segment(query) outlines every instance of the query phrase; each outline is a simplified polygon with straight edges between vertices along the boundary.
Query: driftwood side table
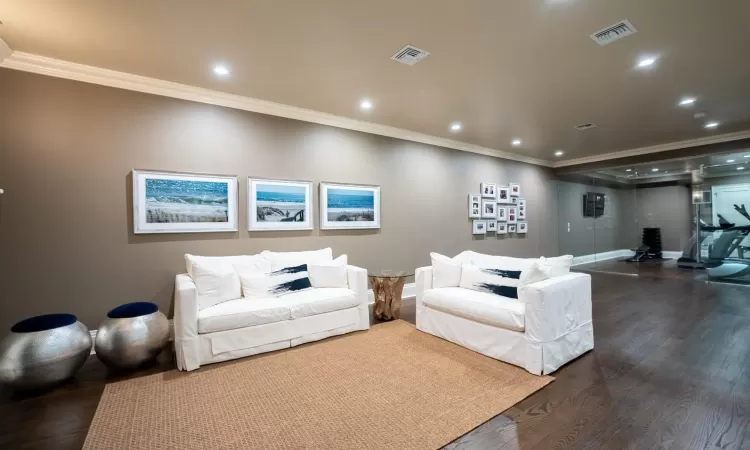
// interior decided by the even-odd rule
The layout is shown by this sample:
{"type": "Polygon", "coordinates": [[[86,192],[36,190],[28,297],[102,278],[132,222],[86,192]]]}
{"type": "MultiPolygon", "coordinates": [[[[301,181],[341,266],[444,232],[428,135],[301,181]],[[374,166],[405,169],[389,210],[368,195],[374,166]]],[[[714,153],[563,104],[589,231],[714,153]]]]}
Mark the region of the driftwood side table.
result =
{"type": "Polygon", "coordinates": [[[402,294],[404,285],[407,278],[414,274],[404,273],[392,274],[385,272],[379,274],[368,276],[374,295],[375,302],[374,309],[374,315],[376,319],[383,321],[388,321],[400,318],[400,314],[402,294]]]}

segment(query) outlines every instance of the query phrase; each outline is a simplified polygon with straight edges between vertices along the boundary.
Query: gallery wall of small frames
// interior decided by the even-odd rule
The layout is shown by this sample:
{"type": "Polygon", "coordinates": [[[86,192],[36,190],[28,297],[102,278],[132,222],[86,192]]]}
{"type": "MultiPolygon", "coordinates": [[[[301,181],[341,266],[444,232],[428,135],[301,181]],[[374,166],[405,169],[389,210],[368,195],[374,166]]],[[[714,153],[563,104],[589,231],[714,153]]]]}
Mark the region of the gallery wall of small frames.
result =
{"type": "Polygon", "coordinates": [[[521,197],[521,186],[516,183],[510,183],[506,186],[493,183],[481,182],[479,194],[469,194],[468,199],[469,218],[474,219],[472,223],[474,235],[494,234],[498,236],[513,235],[524,235],[528,233],[527,209],[526,200],[521,197]]]}

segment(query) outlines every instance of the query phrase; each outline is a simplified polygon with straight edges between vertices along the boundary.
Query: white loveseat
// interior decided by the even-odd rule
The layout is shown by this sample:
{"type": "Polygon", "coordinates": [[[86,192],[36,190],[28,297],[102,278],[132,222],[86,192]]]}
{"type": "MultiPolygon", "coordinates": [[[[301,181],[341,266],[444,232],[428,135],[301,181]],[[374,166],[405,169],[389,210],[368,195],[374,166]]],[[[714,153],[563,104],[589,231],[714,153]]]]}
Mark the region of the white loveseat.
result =
{"type": "Polygon", "coordinates": [[[509,262],[522,271],[535,262],[546,269],[550,278],[517,288],[517,299],[459,287],[445,287],[433,288],[433,266],[416,269],[416,325],[418,329],[496,359],[519,366],[536,375],[548,374],[594,347],[590,275],[568,272],[573,257],[538,259],[524,259],[485,255],[466,250],[452,260],[478,266],[491,267],[500,261],[506,268],[509,262]]]}
{"type": "MultiPolygon", "coordinates": [[[[205,307],[205,300],[199,291],[190,272],[192,260],[188,259],[188,273],[177,275],[175,283],[175,309],[174,313],[175,349],[178,369],[189,371],[204,365],[287,348],[333,336],[369,328],[368,291],[367,271],[361,268],[345,265],[345,286],[306,289],[278,297],[264,298],[247,298],[240,296],[205,307]]],[[[230,271],[232,267],[250,264],[262,270],[295,264],[328,263],[333,262],[331,248],[318,251],[286,253],[264,252],[258,255],[219,257],[186,257],[230,271]]]]}

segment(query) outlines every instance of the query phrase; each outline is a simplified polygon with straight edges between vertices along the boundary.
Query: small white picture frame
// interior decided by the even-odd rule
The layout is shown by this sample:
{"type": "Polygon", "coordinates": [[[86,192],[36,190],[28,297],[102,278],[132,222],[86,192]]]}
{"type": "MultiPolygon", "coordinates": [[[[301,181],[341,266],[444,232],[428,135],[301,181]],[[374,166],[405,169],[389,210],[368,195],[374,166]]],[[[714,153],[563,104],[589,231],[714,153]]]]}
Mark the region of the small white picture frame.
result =
{"type": "Polygon", "coordinates": [[[481,212],[482,218],[495,219],[497,218],[497,204],[495,200],[482,200],[482,208],[481,212]]]}
{"type": "Polygon", "coordinates": [[[511,197],[510,199],[510,203],[514,205],[517,205],[518,203],[518,197],[511,197]]]}
{"type": "Polygon", "coordinates": [[[509,184],[510,192],[510,196],[513,197],[519,197],[521,194],[520,188],[520,184],[516,183],[511,183],[509,184]]]}
{"type": "Polygon", "coordinates": [[[525,200],[519,200],[518,207],[517,205],[518,211],[518,219],[521,220],[525,220],[526,218],[527,209],[526,208],[526,204],[525,200]]]}
{"type": "Polygon", "coordinates": [[[482,235],[486,234],[486,224],[487,222],[483,220],[474,220],[473,223],[473,234],[476,235],[482,235]]]}
{"type": "Polygon", "coordinates": [[[507,220],[508,224],[516,224],[518,220],[517,211],[517,207],[513,206],[506,208],[508,209],[507,214],[507,220]]]}
{"type": "Polygon", "coordinates": [[[508,227],[508,233],[516,233],[516,225],[514,224],[509,224],[508,227]]]}
{"type": "Polygon", "coordinates": [[[498,222],[497,225],[496,234],[500,235],[504,235],[508,233],[508,228],[507,230],[508,225],[504,222],[498,222]]]}
{"type": "Polygon", "coordinates": [[[481,205],[482,201],[480,195],[469,194],[468,198],[469,218],[476,219],[481,218],[481,205]]]}
{"type": "Polygon", "coordinates": [[[510,188],[506,186],[499,186],[497,189],[497,199],[498,203],[505,204],[507,204],[511,202],[510,197],[510,188]]]}
{"type": "Polygon", "coordinates": [[[507,220],[507,207],[501,206],[500,205],[497,209],[497,220],[501,222],[506,222],[507,220]]]}
{"type": "Polygon", "coordinates": [[[489,232],[496,232],[497,228],[497,221],[491,220],[489,222],[488,220],[486,226],[486,230],[489,234],[489,232]]]}
{"type": "Polygon", "coordinates": [[[527,222],[519,222],[517,225],[517,233],[522,234],[526,234],[528,231],[528,226],[527,222]]]}
{"type": "Polygon", "coordinates": [[[480,186],[481,190],[481,196],[484,198],[488,198],[497,199],[497,185],[494,183],[482,182],[480,186]]]}

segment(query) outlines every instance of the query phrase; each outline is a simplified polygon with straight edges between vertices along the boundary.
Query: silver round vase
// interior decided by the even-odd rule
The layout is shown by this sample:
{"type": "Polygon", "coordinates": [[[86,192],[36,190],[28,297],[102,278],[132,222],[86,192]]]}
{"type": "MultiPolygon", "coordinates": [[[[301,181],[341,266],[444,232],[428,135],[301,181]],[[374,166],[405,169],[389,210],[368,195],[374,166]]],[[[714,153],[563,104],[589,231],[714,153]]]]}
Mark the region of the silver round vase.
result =
{"type": "Polygon", "coordinates": [[[71,314],[50,314],[30,318],[15,324],[9,333],[0,344],[0,383],[9,385],[18,389],[42,389],[50,387],[72,377],[83,365],[91,352],[92,340],[88,329],[71,314]]]}
{"type": "Polygon", "coordinates": [[[94,346],[97,358],[108,366],[115,369],[134,369],[156,358],[167,344],[169,335],[169,324],[165,315],[158,310],[158,306],[152,303],[144,302],[137,302],[123,305],[111,310],[100,326],[96,334],[94,346]]]}

